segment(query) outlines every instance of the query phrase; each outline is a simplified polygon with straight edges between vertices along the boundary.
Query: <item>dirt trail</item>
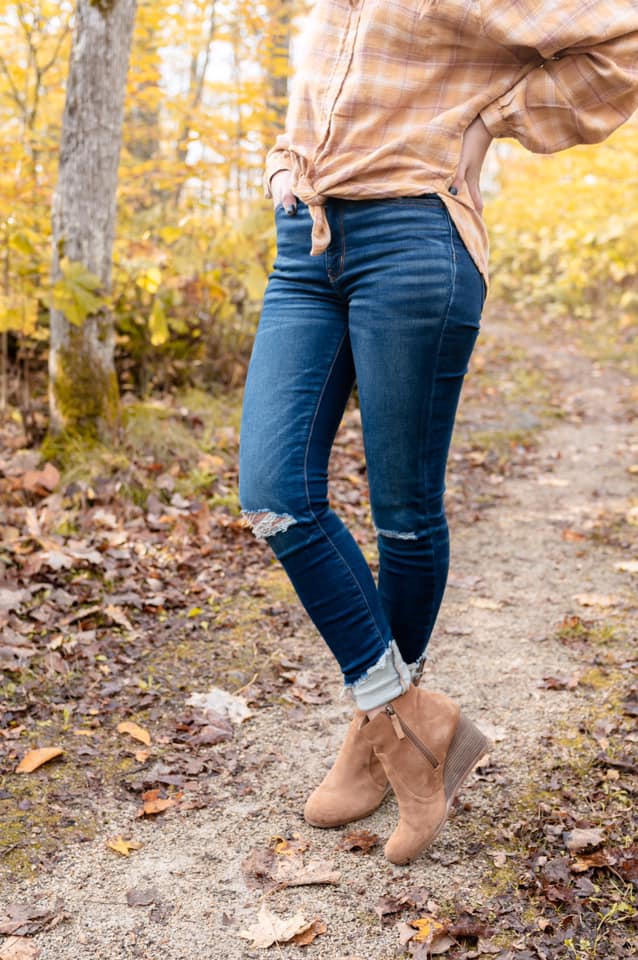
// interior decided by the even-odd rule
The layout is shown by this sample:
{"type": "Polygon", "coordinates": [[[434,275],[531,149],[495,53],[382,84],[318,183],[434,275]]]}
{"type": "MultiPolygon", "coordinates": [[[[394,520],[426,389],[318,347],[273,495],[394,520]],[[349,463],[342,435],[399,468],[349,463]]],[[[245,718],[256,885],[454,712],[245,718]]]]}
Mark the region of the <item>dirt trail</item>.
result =
{"type": "MultiPolygon", "coordinates": [[[[575,351],[553,347],[552,362],[559,377],[566,416],[547,429],[533,469],[498,485],[499,498],[478,521],[466,525],[458,515],[453,522],[451,575],[424,682],[453,695],[494,741],[489,766],[467,783],[448,825],[430,852],[406,869],[385,862],[380,845],[366,856],[336,849],[343,831],[317,831],[304,824],[301,812],[307,791],[319,781],[337,748],[350,712],[349,702],[338,698],[339,684],[334,670],[333,703],[304,709],[274,705],[260,711],[241,727],[237,742],[244,764],[258,763],[260,772],[243,798],[224,783],[215,785],[216,806],[148,821],[134,820],[133,804],[107,805],[95,841],[68,848],[52,872],[2,892],[2,899],[33,901],[35,896],[61,897],[70,919],[34,938],[44,960],[145,958],[149,960],[212,960],[305,955],[310,958],[389,960],[403,956],[394,924],[382,927],[372,909],[381,895],[423,885],[437,903],[479,904],[484,896],[483,873],[493,867],[493,851],[483,842],[483,824],[492,824],[521,794],[533,788],[533,772],[547,732],[567,719],[576,728],[583,690],[549,690],[538,685],[544,676],[569,676],[581,670],[578,652],[556,640],[556,630],[566,615],[606,616],[610,611],[596,606],[585,609],[576,598],[587,593],[619,597],[613,613],[635,618],[635,579],[613,566],[627,557],[614,545],[581,540],[563,531],[587,530],[600,511],[622,512],[633,492],[629,466],[638,460],[636,438],[624,413],[628,385],[617,372],[602,371],[575,351]],[[340,885],[291,888],[267,896],[270,909],[288,917],[298,909],[324,920],[328,930],[306,949],[289,945],[256,951],[236,934],[254,921],[263,895],[247,887],[240,865],[252,848],[298,832],[309,844],[308,855],[332,859],[341,873],[340,885]],[[126,861],[105,848],[104,839],[122,833],[142,841],[143,847],[126,861]],[[161,903],[153,907],[128,907],[126,890],[153,885],[161,903]]],[[[525,337],[519,327],[486,318],[486,335],[503,335],[528,349],[530,365],[547,354],[548,344],[525,337]]],[[[391,798],[361,826],[387,838],[396,820],[396,804],[391,798]]],[[[330,658],[310,629],[299,639],[311,664],[326,673],[332,670],[330,658]]]]}

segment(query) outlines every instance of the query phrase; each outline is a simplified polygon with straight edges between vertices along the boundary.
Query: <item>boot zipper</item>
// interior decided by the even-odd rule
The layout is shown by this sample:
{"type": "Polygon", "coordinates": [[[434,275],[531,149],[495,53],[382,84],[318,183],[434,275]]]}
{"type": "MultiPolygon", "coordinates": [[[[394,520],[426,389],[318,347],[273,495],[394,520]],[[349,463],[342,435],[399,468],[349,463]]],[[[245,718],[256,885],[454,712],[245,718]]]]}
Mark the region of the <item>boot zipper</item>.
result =
{"type": "Polygon", "coordinates": [[[414,745],[426,758],[435,769],[440,765],[439,761],[433,753],[410,729],[402,720],[391,705],[387,704],[385,707],[385,713],[389,716],[396,734],[399,739],[403,739],[406,735],[414,745]]]}

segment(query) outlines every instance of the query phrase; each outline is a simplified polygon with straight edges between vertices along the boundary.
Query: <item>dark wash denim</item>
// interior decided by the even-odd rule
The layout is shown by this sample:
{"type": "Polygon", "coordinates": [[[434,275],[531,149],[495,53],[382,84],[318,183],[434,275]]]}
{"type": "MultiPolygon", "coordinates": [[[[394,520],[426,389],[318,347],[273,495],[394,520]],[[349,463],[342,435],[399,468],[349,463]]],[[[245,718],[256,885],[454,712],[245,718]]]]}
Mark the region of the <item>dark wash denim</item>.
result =
{"type": "Polygon", "coordinates": [[[486,285],[442,202],[434,193],[414,198],[360,200],[328,199],[326,211],[333,239],[326,253],[310,257],[311,216],[301,201],[296,216],[287,215],[280,204],[276,207],[277,255],[268,284],[245,385],[240,442],[240,500],[245,513],[282,563],[300,599],[340,665],[346,685],[357,685],[379,662],[395,640],[406,665],[422,661],[445,589],[449,560],[449,536],[443,501],[446,462],[462,383],[478,332],[486,285]],[[353,537],[329,505],[327,487],[328,460],[334,437],[355,380],[358,389],[373,520],[378,534],[379,568],[378,585],[353,537]]]}

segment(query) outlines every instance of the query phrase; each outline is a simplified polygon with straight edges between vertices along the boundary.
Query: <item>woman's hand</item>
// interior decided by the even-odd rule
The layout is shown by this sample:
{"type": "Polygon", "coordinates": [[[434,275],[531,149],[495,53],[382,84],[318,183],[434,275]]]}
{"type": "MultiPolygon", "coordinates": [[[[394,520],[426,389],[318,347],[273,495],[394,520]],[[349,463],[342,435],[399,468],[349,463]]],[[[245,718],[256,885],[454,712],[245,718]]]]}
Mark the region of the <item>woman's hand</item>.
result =
{"type": "Polygon", "coordinates": [[[273,175],[270,182],[270,189],[274,208],[281,202],[288,215],[293,216],[297,213],[297,199],[291,191],[291,172],[287,170],[280,170],[273,175]]]}
{"type": "Polygon", "coordinates": [[[464,182],[466,183],[473,203],[478,212],[482,213],[483,203],[480,191],[480,173],[488,149],[493,139],[480,116],[476,116],[464,133],[461,153],[454,180],[449,189],[453,193],[458,193],[464,182]]]}

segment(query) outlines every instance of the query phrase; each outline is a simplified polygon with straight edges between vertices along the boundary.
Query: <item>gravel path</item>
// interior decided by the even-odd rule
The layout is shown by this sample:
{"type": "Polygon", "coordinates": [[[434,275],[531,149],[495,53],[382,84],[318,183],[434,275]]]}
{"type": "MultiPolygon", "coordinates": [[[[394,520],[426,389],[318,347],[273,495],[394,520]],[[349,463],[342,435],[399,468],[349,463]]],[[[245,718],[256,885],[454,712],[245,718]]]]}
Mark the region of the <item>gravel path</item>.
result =
{"type": "MultiPolygon", "coordinates": [[[[521,792],[533,788],[533,771],[546,731],[569,718],[577,724],[579,690],[557,691],[538,686],[543,677],[570,675],[578,669],[578,654],[554,638],[564,616],[585,611],[577,597],[587,594],[616,595],[626,618],[635,614],[631,575],[613,566],[624,557],[611,546],[573,539],[563,531],[587,531],[601,511],[621,511],[631,498],[630,465],[638,459],[638,447],[622,411],[627,386],[618,375],[599,371],[587,360],[565,349],[553,358],[563,381],[566,416],[546,431],[541,453],[528,475],[506,480],[499,486],[499,498],[476,523],[455,519],[450,583],[431,647],[431,656],[423,682],[454,696],[494,742],[489,764],[467,781],[448,825],[431,850],[406,869],[386,863],[379,845],[366,855],[336,849],[343,831],[318,831],[304,824],[301,813],[305,796],[330,764],[351,711],[348,702],[338,698],[339,683],[329,656],[309,629],[300,640],[314,668],[332,678],[333,703],[312,707],[269,706],[242,725],[236,743],[248,788],[243,797],[227,783],[215,784],[213,808],[169,812],[152,820],[136,820],[133,805],[105,803],[95,841],[69,847],[51,872],[1,891],[2,900],[61,899],[69,919],[28,941],[40,947],[42,960],[124,960],[231,960],[255,957],[307,956],[311,960],[391,960],[403,956],[394,924],[382,927],[372,908],[382,895],[422,885],[437,903],[480,904],[483,873],[493,866],[493,851],[481,841],[483,823],[492,823],[521,792]],[[306,855],[331,859],[342,876],[339,885],[289,888],[266,895],[269,908],[286,917],[301,909],[307,918],[320,917],[328,929],[307,948],[289,945],[254,951],[237,933],[254,921],[265,894],[248,886],[240,865],[254,847],[265,847],[273,836],[289,837],[298,833],[309,845],[306,855]],[[144,844],[129,859],[117,858],[103,842],[121,833],[144,844]],[[127,890],[154,887],[155,905],[128,907],[127,890]]],[[[396,822],[396,804],[391,798],[361,826],[386,838],[396,822]]],[[[523,340],[522,334],[488,319],[487,330],[523,340]]],[[[531,366],[547,346],[528,342],[531,366]]],[[[587,606],[587,617],[603,616],[609,611],[587,606]]]]}

